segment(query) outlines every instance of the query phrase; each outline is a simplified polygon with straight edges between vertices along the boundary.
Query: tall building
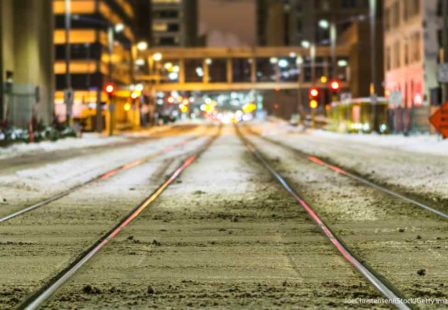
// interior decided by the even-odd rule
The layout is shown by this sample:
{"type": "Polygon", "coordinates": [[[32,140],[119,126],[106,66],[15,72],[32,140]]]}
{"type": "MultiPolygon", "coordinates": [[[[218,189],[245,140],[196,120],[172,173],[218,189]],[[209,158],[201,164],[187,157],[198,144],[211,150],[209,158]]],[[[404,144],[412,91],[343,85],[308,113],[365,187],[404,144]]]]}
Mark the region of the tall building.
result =
{"type": "MultiPolygon", "coordinates": [[[[69,88],[74,89],[73,117],[80,122],[88,129],[95,129],[97,120],[104,123],[104,104],[108,99],[103,87],[106,82],[112,82],[116,84],[118,89],[127,89],[133,81],[132,72],[132,47],[135,42],[135,26],[136,14],[132,1],[128,0],[71,0],[71,24],[69,34],[70,51],[69,58],[70,75],[66,75],[66,59],[65,0],[53,0],[53,9],[55,20],[54,40],[56,57],[54,69],[56,84],[55,104],[57,117],[64,118],[66,110],[64,91],[69,88]],[[103,109],[96,108],[99,103],[103,109]],[[101,118],[97,113],[101,112],[101,118]]],[[[116,123],[126,125],[130,113],[125,109],[125,105],[128,100],[128,93],[118,91],[115,102],[115,111],[116,123]]]]}
{"type": "Polygon", "coordinates": [[[384,37],[385,55],[384,67],[385,73],[385,87],[394,115],[393,128],[398,131],[425,130],[429,128],[428,120],[431,99],[437,92],[439,85],[437,79],[438,56],[440,44],[440,31],[442,27],[441,10],[441,1],[435,0],[410,0],[406,1],[396,0],[386,0],[384,7],[384,27],[385,33],[384,37]]]}
{"type": "Polygon", "coordinates": [[[51,0],[0,0],[0,122],[6,122],[11,125],[26,127],[32,118],[47,123],[51,122],[53,113],[53,76],[52,72],[53,56],[53,48],[51,36],[53,25],[51,6],[51,0]]]}
{"type": "Polygon", "coordinates": [[[257,0],[257,27],[258,45],[265,46],[296,46],[312,44],[321,45],[330,45],[330,36],[329,25],[333,22],[336,24],[337,34],[343,33],[352,23],[356,19],[361,16],[367,16],[369,11],[369,0],[257,0]]]}
{"type": "Polygon", "coordinates": [[[196,46],[198,43],[198,30],[197,26],[198,22],[197,5],[197,0],[151,0],[151,36],[152,46],[169,47],[185,47],[196,46]]]}
{"type": "MultiPolygon", "coordinates": [[[[373,52],[372,48],[370,20],[370,0],[257,0],[257,37],[258,45],[265,46],[298,46],[311,50],[315,47],[338,45],[348,46],[350,50],[349,59],[335,59],[334,63],[332,58],[326,59],[319,57],[313,59],[309,56],[304,57],[304,70],[305,80],[307,80],[307,69],[313,61],[316,66],[315,80],[310,82],[323,81],[333,78],[341,79],[339,72],[343,71],[350,76],[350,85],[349,90],[343,90],[344,96],[361,97],[367,97],[371,95],[370,83],[374,80],[376,93],[382,96],[383,66],[383,61],[382,14],[382,1],[378,0],[376,10],[376,20],[377,28],[375,40],[376,46],[373,52]],[[377,61],[370,61],[374,55],[377,61]]],[[[300,94],[304,99],[299,100],[299,105],[307,101],[306,94],[300,94]]],[[[326,101],[330,100],[330,93],[326,91],[326,101]]]]}

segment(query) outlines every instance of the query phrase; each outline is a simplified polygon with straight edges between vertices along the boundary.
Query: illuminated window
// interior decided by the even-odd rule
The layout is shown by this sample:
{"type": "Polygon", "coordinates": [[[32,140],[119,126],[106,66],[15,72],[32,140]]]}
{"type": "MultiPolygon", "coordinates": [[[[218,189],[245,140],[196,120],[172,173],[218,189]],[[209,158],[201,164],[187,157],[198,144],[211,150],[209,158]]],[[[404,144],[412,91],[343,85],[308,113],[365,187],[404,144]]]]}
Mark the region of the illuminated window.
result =
{"type": "MultiPolygon", "coordinates": [[[[91,14],[95,12],[95,1],[93,0],[72,0],[71,3],[71,13],[74,14],[91,14]]],[[[54,0],[53,3],[53,10],[54,14],[64,14],[65,12],[65,1],[63,0],[54,0]]]]}
{"type": "Polygon", "coordinates": [[[167,23],[159,22],[155,22],[153,25],[153,31],[158,32],[166,32],[168,29],[168,25],[167,23]]]}
{"type": "Polygon", "coordinates": [[[174,3],[180,3],[180,0],[152,0],[152,3],[155,4],[159,4],[174,3]]]}

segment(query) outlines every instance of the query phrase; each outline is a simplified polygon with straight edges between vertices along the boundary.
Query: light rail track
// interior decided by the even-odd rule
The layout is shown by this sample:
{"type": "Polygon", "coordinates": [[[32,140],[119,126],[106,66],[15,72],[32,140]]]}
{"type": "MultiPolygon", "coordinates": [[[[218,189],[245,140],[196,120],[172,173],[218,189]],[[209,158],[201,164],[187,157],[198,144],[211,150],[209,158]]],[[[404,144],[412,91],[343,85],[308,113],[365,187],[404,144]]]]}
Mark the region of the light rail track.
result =
{"type": "Polygon", "coordinates": [[[20,305],[18,309],[25,309],[29,310],[38,308],[60,288],[68,280],[90,260],[94,256],[100,251],[117,235],[146,209],[180,176],[182,172],[190,166],[202,153],[206,151],[209,147],[220,134],[221,128],[220,126],[218,133],[209,138],[205,144],[195,151],[187,156],[187,157],[154,192],[147,197],[138,205],[133,209],[113,227],[102,236],[92,245],[84,251],[71,263],[63,270],[57,274],[39,290],[20,305]]]}
{"type": "Polygon", "coordinates": [[[289,150],[307,159],[313,163],[331,170],[339,174],[350,178],[369,187],[373,188],[408,203],[432,213],[448,221],[448,213],[444,212],[433,207],[423,202],[417,200],[406,195],[393,190],[389,189],[382,185],[376,183],[358,174],[351,172],[347,169],[329,162],[319,157],[302,151],[278,141],[273,140],[269,138],[263,136],[258,133],[254,132],[252,129],[248,128],[248,131],[261,139],[289,150]]]}
{"type": "Polygon", "coordinates": [[[78,184],[68,189],[61,192],[55,194],[45,199],[19,210],[2,217],[0,217],[0,223],[6,222],[12,219],[34,210],[47,205],[64,197],[88,185],[98,181],[103,181],[117,174],[135,167],[139,166],[165,154],[175,149],[191,142],[195,140],[199,139],[199,136],[194,136],[182,141],[166,147],[161,150],[150,155],[130,162],[119,166],[98,175],[84,182],[78,184]]]}
{"type": "Polygon", "coordinates": [[[375,272],[361,262],[361,260],[354,255],[331,229],[324,222],[316,212],[305,200],[268,161],[262,153],[257,149],[255,145],[246,138],[236,125],[237,134],[248,149],[269,172],[275,179],[299,204],[308,214],[314,222],[318,225],[322,232],[335,247],[342,256],[348,262],[359,272],[385,297],[398,309],[402,310],[411,308],[408,304],[404,303],[404,299],[398,291],[394,287],[375,272]]]}

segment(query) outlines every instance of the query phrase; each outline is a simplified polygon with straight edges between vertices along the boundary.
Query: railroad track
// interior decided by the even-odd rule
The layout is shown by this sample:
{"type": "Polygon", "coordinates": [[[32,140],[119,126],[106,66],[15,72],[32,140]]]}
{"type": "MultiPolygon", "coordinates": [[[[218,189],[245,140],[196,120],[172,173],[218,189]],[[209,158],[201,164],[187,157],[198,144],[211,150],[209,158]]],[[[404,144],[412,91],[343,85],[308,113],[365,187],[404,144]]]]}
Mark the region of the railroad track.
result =
{"type": "Polygon", "coordinates": [[[315,155],[310,154],[297,149],[286,144],[263,136],[246,127],[250,133],[266,141],[279,146],[285,149],[287,149],[305,158],[315,164],[324,167],[337,173],[357,181],[358,182],[387,194],[391,196],[425,210],[442,218],[448,221],[448,213],[442,211],[423,202],[393,190],[389,189],[384,186],[366,178],[344,167],[339,166],[327,160],[325,160],[315,155]]]}
{"type": "Polygon", "coordinates": [[[193,152],[187,155],[185,160],[171,173],[159,187],[134,208],[123,218],[88,248],[84,251],[64,269],[58,273],[36,292],[24,301],[18,308],[30,310],[38,308],[72,277],[79,270],[94,256],[104,248],[107,244],[156,200],[202,153],[205,152],[221,133],[221,127],[219,127],[218,132],[207,140],[203,145],[193,152]]]}
{"type": "Polygon", "coordinates": [[[66,196],[86,186],[95,182],[102,181],[106,180],[115,175],[122,172],[141,165],[157,158],[179,147],[183,146],[196,140],[201,137],[197,135],[182,141],[166,147],[161,150],[150,155],[127,163],[113,168],[94,177],[84,182],[78,184],[68,189],[61,192],[55,194],[45,199],[2,217],[0,217],[0,223],[3,223],[32,211],[41,207],[45,206],[66,196]]]}
{"type": "Polygon", "coordinates": [[[369,282],[386,298],[398,309],[411,309],[411,306],[404,302],[405,298],[403,296],[397,289],[374,270],[362,263],[362,260],[357,257],[331,229],[321,218],[312,207],[286,180],[269,162],[263,154],[258,150],[254,144],[247,139],[241,131],[238,126],[236,126],[237,134],[248,149],[254,156],[269,172],[274,178],[294,199],[307,213],[314,222],[319,227],[322,232],[335,247],[344,259],[349,263],[369,282]]]}

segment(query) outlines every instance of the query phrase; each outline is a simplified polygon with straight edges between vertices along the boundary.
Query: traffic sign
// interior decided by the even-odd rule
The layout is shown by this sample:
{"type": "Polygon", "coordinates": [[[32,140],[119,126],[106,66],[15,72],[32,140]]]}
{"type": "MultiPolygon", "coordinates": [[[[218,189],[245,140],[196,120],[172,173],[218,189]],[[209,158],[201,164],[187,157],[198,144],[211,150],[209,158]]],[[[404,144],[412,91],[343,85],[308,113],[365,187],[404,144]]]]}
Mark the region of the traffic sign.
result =
{"type": "Polygon", "coordinates": [[[443,63],[445,64],[439,64],[438,69],[438,81],[442,83],[448,83],[448,63],[443,63]]]}
{"type": "Polygon", "coordinates": [[[448,138],[448,102],[446,102],[446,103],[442,105],[442,107],[435,112],[429,119],[430,122],[436,129],[444,138],[448,138]]]}

